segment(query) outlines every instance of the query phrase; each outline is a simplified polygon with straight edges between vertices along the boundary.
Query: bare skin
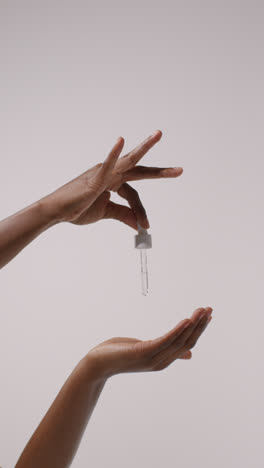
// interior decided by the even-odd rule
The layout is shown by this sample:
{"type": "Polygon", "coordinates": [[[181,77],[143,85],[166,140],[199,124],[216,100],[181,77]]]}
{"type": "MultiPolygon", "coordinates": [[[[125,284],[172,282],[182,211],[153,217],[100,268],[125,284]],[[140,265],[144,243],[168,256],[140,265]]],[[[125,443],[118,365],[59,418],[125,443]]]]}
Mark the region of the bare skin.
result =
{"type": "Polygon", "coordinates": [[[124,139],[120,136],[103,163],[99,163],[79,176],[38,201],[0,222],[0,269],[9,263],[16,255],[45,230],[61,222],[68,222],[78,225],[86,225],[104,219],[114,219],[122,222],[134,229],[137,229],[137,221],[145,228],[149,227],[146,211],[137,192],[128,182],[147,179],[174,178],[182,174],[182,168],[165,168],[138,166],[137,164],[143,157],[161,138],[162,132],[158,130],[123,157],[119,157],[124,146],[124,139]],[[110,201],[111,191],[117,192],[119,196],[126,200],[129,206],[118,204],[110,201]]]}
{"type": "MultiPolygon", "coordinates": [[[[128,372],[145,372],[162,370],[177,359],[189,360],[192,356],[191,350],[211,319],[212,308],[204,308],[196,310],[190,319],[185,319],[165,335],[153,340],[143,341],[131,338],[113,338],[102,343],[91,350],[77,365],[67,380],[23,451],[15,468],[65,468],[70,466],[80,443],[84,431],[102,390],[108,379],[117,374],[128,372]]],[[[145,228],[150,227],[145,209],[136,190],[130,186],[127,182],[146,179],[175,178],[182,174],[182,168],[168,168],[148,167],[136,165],[143,157],[161,138],[162,132],[158,129],[156,132],[123,157],[119,157],[124,145],[124,139],[120,137],[104,161],[98,164],[79,176],[38,201],[0,222],[0,269],[6,265],[37,236],[50,227],[62,222],[67,222],[77,225],[85,225],[104,219],[116,219],[137,230],[137,221],[145,228]],[[110,199],[112,190],[128,202],[128,206],[113,203],[110,199]]]]}
{"type": "Polygon", "coordinates": [[[15,468],[65,468],[70,466],[78,449],[82,436],[103,388],[108,379],[117,374],[129,372],[144,372],[159,371],[164,369],[177,359],[190,359],[192,355],[191,351],[204,331],[211,319],[212,307],[197,309],[190,319],[185,319],[174,328],[164,335],[153,340],[143,341],[131,338],[113,338],[102,343],[94,348],[81,360],[67,380],[28,443],[17,463],[15,468]]]}

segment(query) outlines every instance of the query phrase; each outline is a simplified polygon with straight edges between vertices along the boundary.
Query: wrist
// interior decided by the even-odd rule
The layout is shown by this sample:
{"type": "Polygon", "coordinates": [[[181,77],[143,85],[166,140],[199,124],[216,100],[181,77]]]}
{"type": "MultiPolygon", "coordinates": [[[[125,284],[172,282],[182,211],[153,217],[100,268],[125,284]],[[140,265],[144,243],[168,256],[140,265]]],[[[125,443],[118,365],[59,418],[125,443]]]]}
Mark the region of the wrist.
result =
{"type": "Polygon", "coordinates": [[[78,370],[82,373],[85,379],[96,384],[103,384],[107,381],[108,377],[102,366],[101,367],[96,359],[96,358],[89,353],[83,357],[80,361],[77,366],[78,370]]]}
{"type": "Polygon", "coordinates": [[[39,207],[43,217],[44,217],[49,226],[47,227],[50,227],[59,223],[63,221],[61,217],[55,201],[50,195],[44,197],[38,201],[39,207]]]}

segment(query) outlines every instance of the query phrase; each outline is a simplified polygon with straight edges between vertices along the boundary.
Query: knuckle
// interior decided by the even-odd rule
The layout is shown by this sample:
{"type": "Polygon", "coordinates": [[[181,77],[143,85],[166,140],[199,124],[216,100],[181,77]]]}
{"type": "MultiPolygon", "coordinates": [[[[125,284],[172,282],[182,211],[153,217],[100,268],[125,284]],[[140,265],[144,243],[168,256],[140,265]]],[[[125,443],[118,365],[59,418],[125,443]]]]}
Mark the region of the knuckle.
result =
{"type": "Polygon", "coordinates": [[[135,200],[139,201],[140,198],[139,197],[138,191],[132,187],[132,189],[131,193],[132,193],[135,200]]]}
{"type": "Polygon", "coordinates": [[[109,200],[111,195],[109,191],[104,191],[102,195],[107,202],[109,200]]]}

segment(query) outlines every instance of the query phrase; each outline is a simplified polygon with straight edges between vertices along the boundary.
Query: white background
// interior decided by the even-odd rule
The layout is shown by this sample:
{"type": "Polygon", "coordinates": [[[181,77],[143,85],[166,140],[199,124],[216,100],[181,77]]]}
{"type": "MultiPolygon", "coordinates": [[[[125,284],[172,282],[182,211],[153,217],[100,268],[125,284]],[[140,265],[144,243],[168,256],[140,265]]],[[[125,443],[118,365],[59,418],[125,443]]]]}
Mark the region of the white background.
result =
{"type": "Polygon", "coordinates": [[[140,293],[139,256],[133,245],[134,230],[110,219],[88,226],[59,225],[44,233],[1,271],[1,338],[0,461],[4,468],[13,467],[22,450],[75,365],[97,343],[116,335],[150,339],[163,334],[200,306],[212,306],[214,318],[194,350],[192,361],[177,361],[163,372],[119,375],[107,383],[88,426],[73,464],[74,468],[112,466],[116,468],[142,466],[157,468],[165,466],[216,468],[260,468],[263,464],[263,292],[263,154],[264,6],[262,1],[99,1],[25,1],[1,0],[0,4],[1,92],[1,126],[0,217],[4,218],[41,198],[102,160],[120,135],[125,138],[126,153],[157,129],[163,130],[163,138],[144,158],[145,165],[182,166],[185,173],[178,179],[135,182],[150,218],[153,248],[149,255],[150,292],[147,298],[140,293]]]}

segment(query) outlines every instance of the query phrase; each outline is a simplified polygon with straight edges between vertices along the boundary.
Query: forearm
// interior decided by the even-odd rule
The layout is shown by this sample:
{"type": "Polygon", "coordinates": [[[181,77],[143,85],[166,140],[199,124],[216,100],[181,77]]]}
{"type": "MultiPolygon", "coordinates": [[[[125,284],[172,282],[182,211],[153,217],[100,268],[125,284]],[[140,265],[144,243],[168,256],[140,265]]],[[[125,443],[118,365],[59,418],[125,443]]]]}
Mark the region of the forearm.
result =
{"type": "Polygon", "coordinates": [[[0,268],[4,267],[7,264],[23,249],[40,234],[48,228],[58,223],[54,208],[48,198],[45,197],[5,219],[0,222],[0,268]]]}
{"type": "Polygon", "coordinates": [[[88,422],[102,390],[105,384],[105,380],[96,378],[93,370],[89,368],[89,363],[85,357],[76,367],[65,383],[59,393],[25,448],[15,468],[65,468],[70,466],[77,450],[88,422]]]}

